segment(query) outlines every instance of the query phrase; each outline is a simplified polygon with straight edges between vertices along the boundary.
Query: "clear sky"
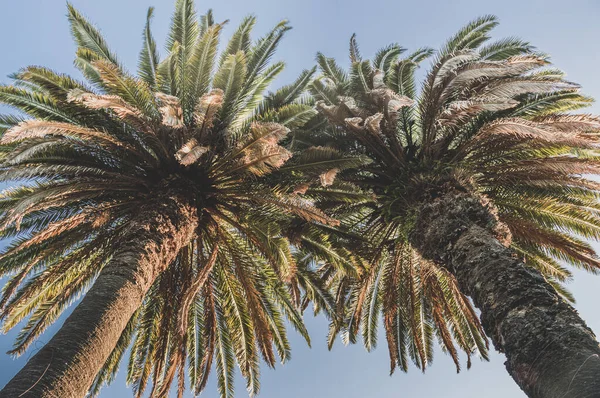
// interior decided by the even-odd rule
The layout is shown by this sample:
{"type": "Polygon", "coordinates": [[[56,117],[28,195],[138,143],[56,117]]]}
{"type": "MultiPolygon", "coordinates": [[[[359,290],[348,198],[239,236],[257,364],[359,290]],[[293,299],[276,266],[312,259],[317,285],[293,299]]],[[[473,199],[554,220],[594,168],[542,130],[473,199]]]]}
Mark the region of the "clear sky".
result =
{"type": "MultiPolygon", "coordinates": [[[[566,71],[569,79],[581,84],[585,93],[600,99],[600,0],[452,0],[366,0],[253,0],[205,0],[197,3],[199,13],[213,7],[217,21],[231,19],[225,37],[249,12],[259,16],[256,32],[260,35],[282,18],[290,19],[294,27],[283,42],[276,58],[286,61],[288,66],[277,83],[289,82],[303,69],[313,66],[315,53],[319,51],[346,61],[348,39],[353,32],[357,33],[363,56],[372,56],[377,49],[394,41],[410,49],[426,46],[438,47],[451,34],[468,21],[486,13],[500,16],[501,24],[495,33],[496,37],[520,36],[550,55],[556,66],[566,71]]],[[[472,369],[457,375],[450,359],[439,352],[425,376],[413,367],[407,375],[399,372],[390,377],[388,355],[384,336],[380,334],[380,345],[373,353],[366,353],[361,345],[345,347],[338,341],[332,352],[327,351],[325,341],[327,321],[307,314],[306,320],[313,342],[311,350],[294,331],[290,333],[293,350],[291,362],[272,371],[263,367],[261,398],[285,397],[290,398],[428,397],[459,398],[481,397],[490,398],[524,397],[503,368],[504,357],[493,353],[490,362],[474,361],[472,369]]],[[[26,65],[44,65],[61,72],[76,73],[72,65],[74,52],[66,17],[66,3],[62,0],[2,0],[0,4],[0,83],[8,83],[7,75],[26,65]]],[[[155,6],[154,33],[161,44],[167,31],[174,0],[73,0],[74,4],[100,27],[108,41],[128,68],[135,70],[147,6],[155,6]]],[[[600,335],[600,314],[597,303],[600,296],[600,278],[576,272],[576,281],[569,285],[578,300],[577,309],[595,332],[600,335]]],[[[17,371],[35,348],[15,360],[5,354],[17,333],[0,336],[0,386],[4,385],[17,371]]],[[[100,395],[104,398],[131,397],[122,370],[116,381],[100,395]]],[[[217,397],[215,377],[211,377],[204,397],[217,397]]],[[[245,384],[239,377],[236,383],[236,397],[246,397],[245,384]]],[[[42,336],[39,344],[48,340],[58,325],[42,336]]],[[[596,105],[590,111],[600,113],[600,106],[596,105]]]]}

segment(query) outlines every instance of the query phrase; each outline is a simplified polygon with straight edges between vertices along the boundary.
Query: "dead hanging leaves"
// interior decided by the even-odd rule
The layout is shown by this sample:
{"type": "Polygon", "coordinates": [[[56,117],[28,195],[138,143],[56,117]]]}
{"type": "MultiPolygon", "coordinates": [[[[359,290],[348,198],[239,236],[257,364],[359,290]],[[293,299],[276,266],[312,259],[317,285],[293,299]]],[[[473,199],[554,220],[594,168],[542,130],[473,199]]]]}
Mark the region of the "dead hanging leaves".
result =
{"type": "Polygon", "coordinates": [[[159,104],[159,111],[162,116],[162,123],[167,126],[175,128],[179,128],[184,127],[183,112],[179,98],[159,92],[154,94],[159,104]]]}
{"type": "Polygon", "coordinates": [[[181,150],[177,152],[176,157],[183,166],[188,166],[194,163],[199,160],[202,155],[208,152],[210,148],[206,146],[201,146],[197,145],[197,140],[192,140],[190,144],[191,148],[190,150],[188,145],[181,150]]]}
{"type": "Polygon", "coordinates": [[[387,124],[394,125],[397,121],[401,109],[405,107],[410,107],[415,104],[414,100],[406,96],[400,95],[386,86],[384,82],[384,73],[377,69],[372,76],[372,88],[365,93],[368,98],[370,103],[376,107],[379,111],[375,111],[359,107],[354,98],[347,96],[338,96],[337,99],[340,102],[336,105],[328,105],[323,101],[319,101],[315,104],[318,111],[329,119],[334,124],[340,126],[348,127],[353,131],[357,133],[367,131],[373,134],[381,133],[380,122],[385,119],[387,124]]]}
{"type": "Polygon", "coordinates": [[[320,182],[323,187],[331,186],[333,184],[336,177],[340,170],[338,168],[334,168],[325,172],[320,175],[320,182]]]}
{"type": "Polygon", "coordinates": [[[207,130],[213,127],[215,115],[223,105],[224,92],[219,89],[213,89],[211,92],[203,95],[197,105],[194,114],[195,123],[198,128],[198,132],[202,135],[207,130]]]}
{"type": "Polygon", "coordinates": [[[281,124],[273,123],[265,123],[253,122],[250,128],[250,140],[245,144],[240,152],[240,161],[246,170],[258,176],[268,174],[274,169],[281,167],[293,154],[278,143],[287,136],[290,130],[281,124]]]}
{"type": "MultiPolygon", "coordinates": [[[[324,172],[319,175],[319,181],[322,187],[327,187],[333,185],[336,177],[340,170],[339,168],[334,168],[324,172]]],[[[300,195],[304,195],[310,188],[311,184],[307,183],[302,184],[298,185],[293,189],[292,194],[300,195]]]]}
{"type": "Polygon", "coordinates": [[[68,123],[40,120],[26,120],[11,128],[2,136],[0,143],[7,144],[18,142],[28,139],[50,136],[72,137],[81,140],[90,140],[103,145],[125,146],[125,144],[108,134],[98,131],[68,123]]]}
{"type": "MultiPolygon", "coordinates": [[[[191,129],[191,134],[184,134],[185,143],[175,154],[176,159],[184,166],[188,166],[196,162],[206,153],[210,151],[210,147],[201,144],[206,136],[209,135],[209,131],[214,125],[215,116],[223,104],[223,91],[219,89],[215,89],[208,93],[203,95],[200,99],[194,112],[195,129],[191,129]]],[[[167,109],[168,115],[172,115],[172,111],[167,109]]],[[[181,117],[181,123],[183,123],[183,114],[181,117]]]]}
{"type": "Polygon", "coordinates": [[[155,134],[151,121],[137,108],[125,101],[122,97],[115,95],[100,95],[76,89],[70,91],[67,97],[68,102],[78,103],[90,109],[97,109],[95,110],[106,109],[112,111],[120,119],[134,128],[138,131],[148,134],[155,134]]]}

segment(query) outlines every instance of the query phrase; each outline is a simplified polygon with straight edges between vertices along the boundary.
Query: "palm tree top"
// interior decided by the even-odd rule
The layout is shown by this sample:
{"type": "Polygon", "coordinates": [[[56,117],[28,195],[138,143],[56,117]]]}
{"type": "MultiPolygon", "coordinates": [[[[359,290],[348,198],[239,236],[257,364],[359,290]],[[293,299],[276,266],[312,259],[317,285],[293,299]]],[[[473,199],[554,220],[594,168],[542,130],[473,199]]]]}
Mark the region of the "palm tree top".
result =
{"type": "Polygon", "coordinates": [[[217,48],[224,23],[216,23],[211,11],[198,18],[191,0],[177,0],[167,43],[167,56],[161,59],[151,32],[152,7],[148,11],[137,75],[130,74],[109,48],[101,33],[70,4],[67,11],[72,33],[78,48],[75,63],[85,78],[83,82],[42,67],[27,67],[13,75],[14,85],[0,87],[0,100],[21,112],[0,117],[1,180],[13,184],[0,198],[0,235],[13,241],[1,254],[0,275],[10,275],[0,302],[4,332],[26,320],[11,353],[22,354],[93,282],[118,247],[131,222],[150,205],[168,210],[169,197],[195,207],[199,221],[194,238],[153,284],[92,387],[91,395],[113,379],[128,346],[132,345],[128,376],[137,397],[142,395],[150,381],[153,396],[163,396],[177,375],[179,395],[184,393],[186,375],[195,394],[202,392],[212,366],[216,368],[221,396],[233,396],[234,365],[237,361],[251,394],[257,394],[260,357],[270,366],[291,356],[284,323],[285,318],[309,341],[300,313],[302,291],[326,305],[328,296],[311,276],[311,266],[291,249],[290,232],[300,224],[307,242],[296,240],[296,246],[316,242],[308,250],[314,254],[330,250],[326,239],[319,238],[318,226],[338,223],[315,206],[313,201],[293,193],[293,187],[315,178],[325,170],[318,153],[309,159],[296,159],[276,176],[272,174],[293,156],[282,144],[290,132],[317,115],[304,93],[316,70],[304,71],[295,82],[272,93],[264,92],[285,65],[271,60],[277,46],[290,27],[284,20],[254,43],[250,36],[256,17],[245,17],[219,56],[217,48]]]}
{"type": "Polygon", "coordinates": [[[350,70],[346,71],[333,59],[319,53],[316,58],[322,74],[310,87],[317,108],[328,123],[318,130],[304,135],[304,141],[370,159],[367,167],[343,171],[339,177],[365,192],[375,194],[376,200],[355,206],[333,206],[336,216],[348,227],[358,229],[370,244],[364,255],[370,262],[368,270],[359,281],[349,282],[346,278],[332,279],[341,301],[348,303],[347,322],[332,327],[332,336],[341,330],[351,342],[361,328],[367,349],[375,345],[378,313],[383,312],[393,370],[397,366],[406,369],[406,359],[409,355],[422,369],[432,356],[432,340],[435,334],[459,365],[453,341],[469,355],[476,351],[486,355],[483,333],[467,299],[458,292],[454,278],[437,265],[423,259],[410,247],[408,236],[415,228],[429,227],[414,225],[415,213],[422,203],[452,190],[474,195],[492,211],[498,237],[522,256],[528,265],[539,270],[558,292],[568,299],[573,299],[560,283],[571,279],[571,273],[561,262],[596,273],[600,264],[594,249],[581,238],[600,238],[600,222],[597,183],[588,177],[599,172],[598,143],[600,119],[593,115],[572,113],[592,103],[591,99],[579,93],[579,86],[566,80],[563,72],[551,67],[547,56],[536,51],[529,43],[512,37],[489,43],[490,33],[498,22],[494,16],[484,16],[463,27],[438,50],[424,48],[403,56],[407,51],[396,43],[381,49],[371,61],[362,59],[355,36],[350,39],[350,70]],[[417,67],[428,58],[432,62],[420,87],[416,80],[417,67]]]}

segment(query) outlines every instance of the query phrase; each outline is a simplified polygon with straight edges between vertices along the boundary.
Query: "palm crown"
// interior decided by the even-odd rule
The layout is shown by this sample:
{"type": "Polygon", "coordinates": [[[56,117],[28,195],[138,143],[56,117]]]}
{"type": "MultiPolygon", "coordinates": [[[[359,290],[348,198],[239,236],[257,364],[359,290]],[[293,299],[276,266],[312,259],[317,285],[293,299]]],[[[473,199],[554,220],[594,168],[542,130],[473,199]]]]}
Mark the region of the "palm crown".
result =
{"type": "Polygon", "coordinates": [[[597,136],[600,120],[590,115],[569,113],[591,104],[591,99],[579,94],[577,85],[566,81],[562,72],[548,67],[549,61],[525,42],[511,38],[488,44],[489,33],[497,23],[493,16],[485,16],[469,24],[455,35],[438,51],[421,49],[403,58],[404,49],[395,44],[380,50],[371,62],[361,58],[354,35],[350,42],[351,69],[347,73],[332,59],[320,54],[316,57],[323,75],[310,86],[318,109],[328,122],[325,127],[303,134],[305,142],[331,147],[349,154],[367,156],[371,162],[363,168],[343,171],[340,179],[376,196],[376,200],[341,206],[332,205],[345,226],[368,239],[362,254],[369,264],[359,279],[332,276],[332,272],[323,272],[323,277],[336,290],[339,306],[345,314],[345,322],[332,325],[332,337],[340,331],[352,342],[361,328],[367,349],[375,345],[379,313],[383,314],[392,367],[406,369],[408,356],[423,370],[431,358],[433,337],[437,337],[459,367],[456,344],[470,356],[476,349],[485,357],[487,346],[482,329],[469,301],[462,295],[453,276],[436,262],[424,260],[408,241],[414,228],[415,213],[423,201],[431,200],[451,188],[475,194],[495,212],[500,223],[496,230],[497,236],[522,256],[527,265],[538,269],[561,295],[573,299],[560,284],[572,275],[560,262],[595,272],[600,264],[592,248],[579,237],[596,239],[600,237],[600,217],[596,183],[584,175],[598,173],[597,136]],[[434,59],[421,87],[418,91],[415,72],[420,63],[432,55],[434,59]]]}
{"type": "Polygon", "coordinates": [[[30,117],[7,115],[0,120],[2,128],[2,180],[17,182],[1,196],[2,236],[14,239],[2,255],[1,275],[13,274],[0,301],[5,331],[27,318],[12,353],[20,354],[51,324],[76,297],[86,291],[122,242],[128,225],[150,201],[162,206],[161,198],[181,196],[196,209],[198,224],[193,238],[151,286],[140,309],[132,316],[121,338],[91,388],[95,396],[103,384],[112,380],[129,344],[133,343],[127,376],[139,397],[152,379],[152,396],[164,396],[179,373],[179,396],[184,391],[186,366],[192,388],[198,394],[205,386],[211,367],[216,368],[221,396],[233,396],[234,361],[248,381],[249,394],[258,392],[259,356],[271,367],[276,363],[275,350],[283,362],[291,356],[284,325],[284,316],[308,340],[298,309],[304,289],[307,297],[326,305],[330,298],[311,274],[311,260],[292,250],[290,240],[306,253],[347,264],[347,260],[335,255],[319,229],[334,222],[308,200],[290,192],[290,188],[324,172],[319,153],[295,161],[277,175],[270,175],[292,156],[280,143],[290,131],[311,119],[317,112],[301,97],[315,70],[303,72],[296,82],[264,97],[264,91],[283,68],[282,62],[269,64],[276,46],[289,27],[285,21],[253,44],[249,37],[256,18],[247,17],[234,34],[219,58],[216,49],[223,24],[214,23],[211,11],[197,20],[192,1],[178,0],[167,45],[168,55],[161,62],[149,27],[153,9],[149,10],[137,77],[126,73],[97,30],[69,5],[69,19],[78,48],[76,64],[87,79],[87,84],[41,67],[29,67],[14,75],[15,85],[0,87],[0,100],[30,117]]]}

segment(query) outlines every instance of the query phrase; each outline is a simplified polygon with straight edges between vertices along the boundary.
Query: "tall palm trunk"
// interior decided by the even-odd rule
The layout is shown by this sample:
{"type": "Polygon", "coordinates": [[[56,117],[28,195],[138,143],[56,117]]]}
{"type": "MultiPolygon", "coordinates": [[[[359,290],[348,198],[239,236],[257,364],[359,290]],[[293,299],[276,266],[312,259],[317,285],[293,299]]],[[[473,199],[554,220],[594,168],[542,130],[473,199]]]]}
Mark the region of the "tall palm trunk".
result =
{"type": "Polygon", "coordinates": [[[0,392],[0,398],[35,397],[80,398],[85,396],[96,375],[112,351],[131,317],[142,302],[144,296],[158,275],[173,261],[180,250],[193,236],[198,220],[195,208],[176,197],[154,199],[142,208],[134,220],[129,223],[123,239],[117,252],[101,272],[92,287],[58,332],[24,367],[0,392]]]}
{"type": "Polygon", "coordinates": [[[524,264],[511,249],[502,244],[498,237],[498,224],[489,208],[483,205],[480,199],[463,192],[451,192],[423,204],[418,213],[414,229],[410,238],[412,243],[425,257],[441,263],[455,275],[463,292],[471,297],[481,312],[481,320],[486,332],[493,342],[497,350],[506,354],[506,369],[528,397],[551,398],[569,398],[600,397],[600,349],[594,334],[579,316],[576,310],[566,303],[545,280],[540,273],[524,264]]]}

